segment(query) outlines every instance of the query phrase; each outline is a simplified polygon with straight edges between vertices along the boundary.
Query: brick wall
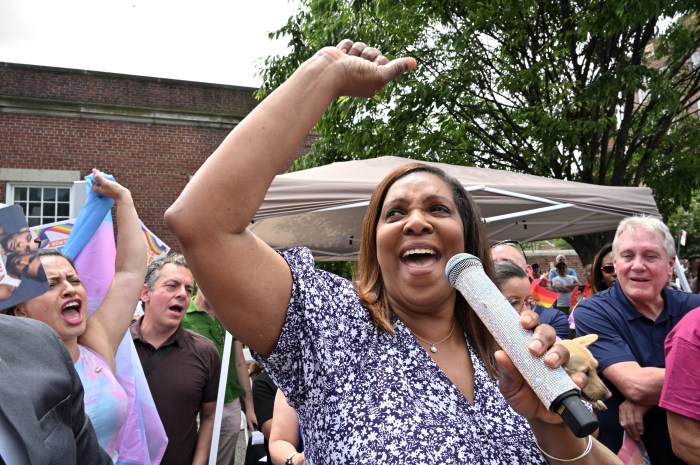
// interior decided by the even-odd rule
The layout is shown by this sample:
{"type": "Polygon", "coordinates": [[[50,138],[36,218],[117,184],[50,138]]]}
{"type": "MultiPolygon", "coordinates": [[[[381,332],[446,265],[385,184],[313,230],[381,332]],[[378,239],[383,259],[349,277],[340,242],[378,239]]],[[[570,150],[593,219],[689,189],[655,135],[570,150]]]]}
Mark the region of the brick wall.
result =
{"type": "MultiPolygon", "coordinates": [[[[82,178],[94,167],[114,175],[119,181],[130,189],[141,219],[152,231],[175,250],[179,247],[163,220],[163,213],[177,197],[192,175],[239,121],[256,105],[251,88],[179,81],[0,63],[0,168],[13,168],[79,170],[82,178]]],[[[5,201],[7,182],[0,180],[0,203],[5,201]]],[[[313,139],[309,138],[297,151],[305,154],[313,139]]]]}
{"type": "Polygon", "coordinates": [[[556,263],[556,257],[561,254],[566,256],[567,260],[567,266],[575,270],[581,283],[585,283],[585,274],[584,265],[577,254],[572,250],[553,250],[549,251],[539,251],[535,254],[528,251],[528,264],[539,263],[541,272],[548,273],[550,269],[554,267],[556,263]]]}
{"type": "Polygon", "coordinates": [[[244,116],[257,104],[253,98],[254,88],[124,75],[109,73],[6,63],[0,63],[0,95],[30,98],[49,101],[86,102],[108,105],[125,105],[148,108],[165,108],[190,112],[198,112],[244,116]]]}

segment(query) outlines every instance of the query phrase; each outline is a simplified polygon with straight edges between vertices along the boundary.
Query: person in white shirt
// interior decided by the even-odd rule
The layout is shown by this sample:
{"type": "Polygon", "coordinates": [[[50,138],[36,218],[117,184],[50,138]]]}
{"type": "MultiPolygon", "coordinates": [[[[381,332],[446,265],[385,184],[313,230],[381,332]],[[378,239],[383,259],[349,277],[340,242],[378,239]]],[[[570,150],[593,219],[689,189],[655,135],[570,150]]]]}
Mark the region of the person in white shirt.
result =
{"type": "Polygon", "coordinates": [[[552,286],[559,294],[557,301],[557,308],[562,311],[568,316],[571,310],[570,305],[571,297],[573,290],[580,284],[576,276],[571,276],[567,274],[567,267],[565,262],[558,262],[555,269],[557,275],[552,280],[552,286]]]}

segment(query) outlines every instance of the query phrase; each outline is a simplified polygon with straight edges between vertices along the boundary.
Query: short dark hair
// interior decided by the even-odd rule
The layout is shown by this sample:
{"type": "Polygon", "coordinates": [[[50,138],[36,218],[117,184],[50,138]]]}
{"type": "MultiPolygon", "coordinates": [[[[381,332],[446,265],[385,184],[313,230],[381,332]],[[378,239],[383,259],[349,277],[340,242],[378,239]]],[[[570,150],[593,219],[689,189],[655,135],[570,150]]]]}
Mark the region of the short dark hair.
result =
{"type": "Polygon", "coordinates": [[[149,264],[144,283],[151,292],[155,283],[159,279],[160,271],[166,264],[172,264],[190,269],[189,268],[183,255],[179,253],[174,253],[155,260],[149,264]]]}
{"type": "Polygon", "coordinates": [[[494,282],[499,289],[507,281],[514,278],[519,278],[524,279],[528,278],[526,272],[519,266],[509,260],[497,260],[493,262],[494,268],[494,282]]]}

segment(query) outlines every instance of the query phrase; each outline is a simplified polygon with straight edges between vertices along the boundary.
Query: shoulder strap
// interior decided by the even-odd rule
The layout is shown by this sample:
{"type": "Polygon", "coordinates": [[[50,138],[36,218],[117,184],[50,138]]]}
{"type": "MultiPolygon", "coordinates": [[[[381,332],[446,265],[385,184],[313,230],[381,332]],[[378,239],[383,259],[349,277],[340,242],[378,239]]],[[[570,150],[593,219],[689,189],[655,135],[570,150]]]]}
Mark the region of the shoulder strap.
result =
{"type": "Polygon", "coordinates": [[[172,348],[175,344],[170,344],[166,346],[158,349],[149,359],[143,366],[143,370],[145,375],[147,376],[172,348]]]}

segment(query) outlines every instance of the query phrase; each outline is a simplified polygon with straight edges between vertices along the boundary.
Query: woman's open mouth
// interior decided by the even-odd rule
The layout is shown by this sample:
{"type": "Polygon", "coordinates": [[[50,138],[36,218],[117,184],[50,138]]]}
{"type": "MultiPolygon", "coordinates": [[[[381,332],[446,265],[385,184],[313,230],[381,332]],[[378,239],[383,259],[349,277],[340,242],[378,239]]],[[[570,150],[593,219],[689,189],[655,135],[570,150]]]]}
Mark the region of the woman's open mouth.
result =
{"type": "Polygon", "coordinates": [[[407,266],[419,268],[423,268],[431,266],[437,263],[440,257],[438,253],[431,249],[423,248],[417,248],[408,250],[402,254],[401,259],[402,263],[406,264],[407,266]]]}
{"type": "Polygon", "coordinates": [[[77,325],[83,322],[82,306],[82,302],[79,300],[73,300],[63,305],[61,312],[61,316],[65,322],[71,325],[77,325]]]}

